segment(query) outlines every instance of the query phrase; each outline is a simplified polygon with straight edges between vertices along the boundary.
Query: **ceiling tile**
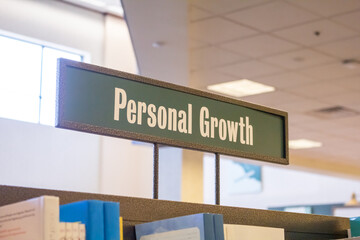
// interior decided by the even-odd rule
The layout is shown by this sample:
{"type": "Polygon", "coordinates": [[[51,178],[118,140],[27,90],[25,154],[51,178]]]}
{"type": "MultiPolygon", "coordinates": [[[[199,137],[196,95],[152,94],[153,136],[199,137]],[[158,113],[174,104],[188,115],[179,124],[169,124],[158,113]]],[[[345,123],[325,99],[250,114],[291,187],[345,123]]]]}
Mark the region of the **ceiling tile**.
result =
{"type": "Polygon", "coordinates": [[[257,36],[230,42],[220,45],[222,48],[236,52],[242,54],[255,58],[287,51],[289,50],[293,50],[300,47],[297,45],[278,38],[268,35],[263,34],[257,36]]]}
{"type": "Polygon", "coordinates": [[[189,13],[190,17],[190,21],[195,21],[210,17],[213,15],[207,11],[204,10],[194,6],[190,6],[190,10],[189,13]]]}
{"type": "Polygon", "coordinates": [[[336,60],[332,58],[323,54],[319,53],[309,49],[301,49],[303,50],[299,50],[285,53],[276,55],[274,56],[263,58],[261,60],[272,64],[280,66],[284,68],[291,69],[299,69],[312,66],[331,62],[336,60]]]}
{"type": "Polygon", "coordinates": [[[309,23],[278,31],[277,30],[274,34],[278,36],[293,42],[307,46],[313,46],[341,39],[344,39],[355,36],[358,34],[357,32],[348,28],[328,20],[323,20],[309,23]],[[315,34],[317,31],[319,35],[315,34]]]}
{"type": "Polygon", "coordinates": [[[269,1],[270,0],[243,0],[239,1],[229,0],[220,0],[222,1],[214,0],[197,0],[195,1],[191,1],[191,4],[195,6],[200,7],[216,14],[222,14],[236,10],[249,7],[269,1]]]}
{"type": "Polygon", "coordinates": [[[306,124],[310,124],[318,119],[315,118],[315,117],[308,115],[297,113],[289,113],[289,124],[291,128],[291,126],[302,127],[308,125],[306,124]]]}
{"type": "Polygon", "coordinates": [[[339,94],[345,92],[345,90],[344,89],[332,84],[328,84],[320,83],[316,82],[318,83],[315,83],[297,87],[292,89],[288,89],[289,92],[297,94],[301,96],[310,98],[315,99],[319,99],[323,97],[330,96],[335,94],[339,94]]]}
{"type": "MultiPolygon", "coordinates": [[[[319,46],[315,47],[317,50],[333,56],[338,57],[343,59],[360,58],[360,36],[356,37],[350,39],[342,40],[319,46]]],[[[360,26],[360,21],[359,24],[360,26]]]]}
{"type": "Polygon", "coordinates": [[[317,16],[307,11],[289,4],[283,1],[274,1],[251,8],[233,13],[225,16],[237,22],[253,27],[262,31],[271,31],[287,27],[312,20],[317,19],[317,16]]]}
{"type": "Polygon", "coordinates": [[[199,70],[197,71],[192,71],[190,74],[190,86],[196,88],[203,90],[205,90],[208,85],[219,83],[232,81],[236,80],[235,78],[212,70],[199,70]]]}
{"type": "Polygon", "coordinates": [[[350,127],[360,129],[360,115],[358,115],[355,117],[341,118],[333,120],[334,122],[338,124],[339,127],[346,126],[346,127],[350,127]]]}
{"type": "Polygon", "coordinates": [[[190,39],[189,42],[189,49],[192,50],[202,48],[209,46],[209,44],[204,42],[192,39],[190,39]]]}
{"type": "Polygon", "coordinates": [[[194,50],[190,52],[190,63],[191,69],[211,68],[214,67],[246,60],[247,58],[231,52],[214,47],[205,47],[207,48],[203,48],[196,50],[194,50]]]}
{"type": "Polygon", "coordinates": [[[332,83],[341,87],[351,90],[355,90],[360,91],[360,75],[357,76],[348,78],[342,78],[338,80],[338,79],[332,81],[332,83]]]}
{"type": "Polygon", "coordinates": [[[230,21],[217,17],[216,18],[212,18],[191,23],[190,24],[190,30],[191,38],[213,44],[236,39],[242,37],[244,37],[256,34],[256,31],[239,25],[230,21]]]}
{"type": "Polygon", "coordinates": [[[259,82],[273,86],[280,89],[284,89],[291,88],[302,85],[305,85],[312,82],[317,81],[316,79],[306,76],[300,74],[296,72],[286,72],[284,73],[262,77],[258,77],[254,78],[255,81],[259,81],[259,82]]]}
{"type": "Polygon", "coordinates": [[[299,72],[303,74],[312,77],[316,79],[328,80],[339,79],[354,76],[360,74],[360,68],[355,68],[353,69],[345,67],[342,63],[331,63],[333,64],[328,64],[320,66],[304,69],[299,72]]]}
{"type": "Polygon", "coordinates": [[[275,90],[277,91],[267,93],[249,96],[240,98],[242,100],[248,102],[250,102],[273,108],[285,102],[299,102],[302,98],[297,96],[296,95],[278,90],[275,90]]]}
{"type": "Polygon", "coordinates": [[[304,113],[331,106],[330,104],[326,104],[317,100],[312,100],[305,98],[300,98],[302,99],[301,101],[291,102],[285,102],[277,106],[276,107],[287,112],[294,113],[304,113]]]}
{"type": "Polygon", "coordinates": [[[353,105],[353,104],[358,105],[360,105],[360,91],[353,91],[347,90],[347,91],[342,93],[326,97],[323,97],[321,100],[322,102],[331,104],[335,105],[339,105],[347,107],[353,105]]]}
{"type": "MultiPolygon", "coordinates": [[[[360,11],[355,11],[357,12],[353,12],[345,14],[338,16],[332,18],[332,20],[338,23],[348,26],[348,27],[358,31],[360,31],[360,11]]],[[[358,0],[357,2],[359,2],[358,0]]]]}
{"type": "Polygon", "coordinates": [[[340,14],[345,12],[352,11],[356,9],[360,9],[360,1],[356,0],[345,0],[347,1],[339,0],[289,0],[288,2],[304,8],[310,11],[318,14],[324,16],[328,17],[334,15],[340,14]]]}
{"type": "Polygon", "coordinates": [[[249,61],[236,64],[230,65],[223,67],[217,69],[218,71],[235,76],[239,78],[247,78],[251,80],[253,80],[251,78],[259,76],[268,75],[278,73],[283,71],[281,68],[277,67],[258,61],[252,60],[254,61],[249,61]]]}

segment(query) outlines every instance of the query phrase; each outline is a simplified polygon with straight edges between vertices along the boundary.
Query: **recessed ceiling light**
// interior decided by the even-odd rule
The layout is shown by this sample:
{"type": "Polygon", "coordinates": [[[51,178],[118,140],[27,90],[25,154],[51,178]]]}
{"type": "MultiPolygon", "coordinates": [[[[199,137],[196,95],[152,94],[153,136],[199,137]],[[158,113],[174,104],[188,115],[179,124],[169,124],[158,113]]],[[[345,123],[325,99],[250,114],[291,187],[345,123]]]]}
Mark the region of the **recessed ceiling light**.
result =
{"type": "Polygon", "coordinates": [[[343,65],[348,68],[350,69],[354,69],[359,67],[360,65],[360,61],[356,59],[346,59],[342,61],[343,65]]]}
{"type": "Polygon", "coordinates": [[[310,148],[321,147],[322,145],[322,143],[306,139],[298,139],[296,140],[290,140],[289,143],[289,148],[292,149],[305,149],[310,148]]]}
{"type": "Polygon", "coordinates": [[[246,79],[242,79],[240,80],[239,80],[223,83],[208,86],[207,89],[216,92],[228,95],[234,97],[241,97],[258,94],[275,91],[275,88],[271,86],[266,85],[246,79]]]}

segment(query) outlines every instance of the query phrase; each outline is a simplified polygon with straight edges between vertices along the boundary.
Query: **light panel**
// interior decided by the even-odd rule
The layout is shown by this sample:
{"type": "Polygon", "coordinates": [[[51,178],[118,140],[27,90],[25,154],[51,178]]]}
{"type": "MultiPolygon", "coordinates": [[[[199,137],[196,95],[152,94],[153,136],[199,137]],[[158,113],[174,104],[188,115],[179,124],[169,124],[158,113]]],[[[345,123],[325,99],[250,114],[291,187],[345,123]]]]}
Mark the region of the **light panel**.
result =
{"type": "Polygon", "coordinates": [[[252,95],[265,93],[275,91],[275,88],[271,86],[266,85],[246,79],[243,79],[239,80],[223,83],[208,86],[207,89],[215,92],[228,95],[234,97],[242,97],[252,95]]]}
{"type": "Polygon", "coordinates": [[[298,139],[296,140],[290,140],[289,143],[289,148],[292,149],[306,149],[310,148],[321,147],[323,143],[306,139],[298,139]]]}

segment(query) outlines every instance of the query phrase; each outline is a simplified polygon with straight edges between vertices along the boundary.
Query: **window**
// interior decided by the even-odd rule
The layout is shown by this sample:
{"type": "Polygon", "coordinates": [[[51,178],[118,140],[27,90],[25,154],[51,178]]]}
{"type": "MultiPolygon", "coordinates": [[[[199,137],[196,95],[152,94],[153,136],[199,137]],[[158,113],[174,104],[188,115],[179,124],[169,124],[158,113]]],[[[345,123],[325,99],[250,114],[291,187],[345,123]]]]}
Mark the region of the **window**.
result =
{"type": "Polygon", "coordinates": [[[78,61],[83,61],[84,55],[45,45],[27,41],[16,38],[0,35],[0,117],[54,126],[55,122],[56,86],[56,78],[57,58],[65,58],[78,61]]]}

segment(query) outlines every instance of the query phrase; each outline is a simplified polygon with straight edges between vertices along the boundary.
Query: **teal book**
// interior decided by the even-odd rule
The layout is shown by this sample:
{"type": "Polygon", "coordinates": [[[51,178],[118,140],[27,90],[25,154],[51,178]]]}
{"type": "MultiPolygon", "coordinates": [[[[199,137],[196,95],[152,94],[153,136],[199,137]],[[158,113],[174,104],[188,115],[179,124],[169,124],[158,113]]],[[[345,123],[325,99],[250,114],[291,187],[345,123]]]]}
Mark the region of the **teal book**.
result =
{"type": "Polygon", "coordinates": [[[215,237],[216,240],[224,240],[224,228],[223,215],[219,214],[213,214],[214,221],[215,237]]]}
{"type": "Polygon", "coordinates": [[[104,226],[105,240],[120,240],[120,225],[119,221],[120,215],[120,207],[118,202],[103,202],[104,208],[104,226]]]}
{"type": "Polygon", "coordinates": [[[351,236],[354,237],[359,237],[360,235],[360,217],[353,217],[355,218],[350,218],[350,222],[351,236]]]}
{"type": "MultiPolygon", "coordinates": [[[[215,231],[214,214],[206,213],[199,213],[201,214],[196,214],[172,218],[157,221],[141,224],[135,225],[136,240],[161,240],[174,239],[205,240],[217,240],[215,231]]],[[[222,238],[219,240],[223,240],[223,236],[222,238]]]]}
{"type": "Polygon", "coordinates": [[[66,204],[60,206],[60,222],[79,222],[85,224],[86,230],[86,240],[104,240],[104,205],[102,201],[94,200],[87,200],[66,204]]]}

